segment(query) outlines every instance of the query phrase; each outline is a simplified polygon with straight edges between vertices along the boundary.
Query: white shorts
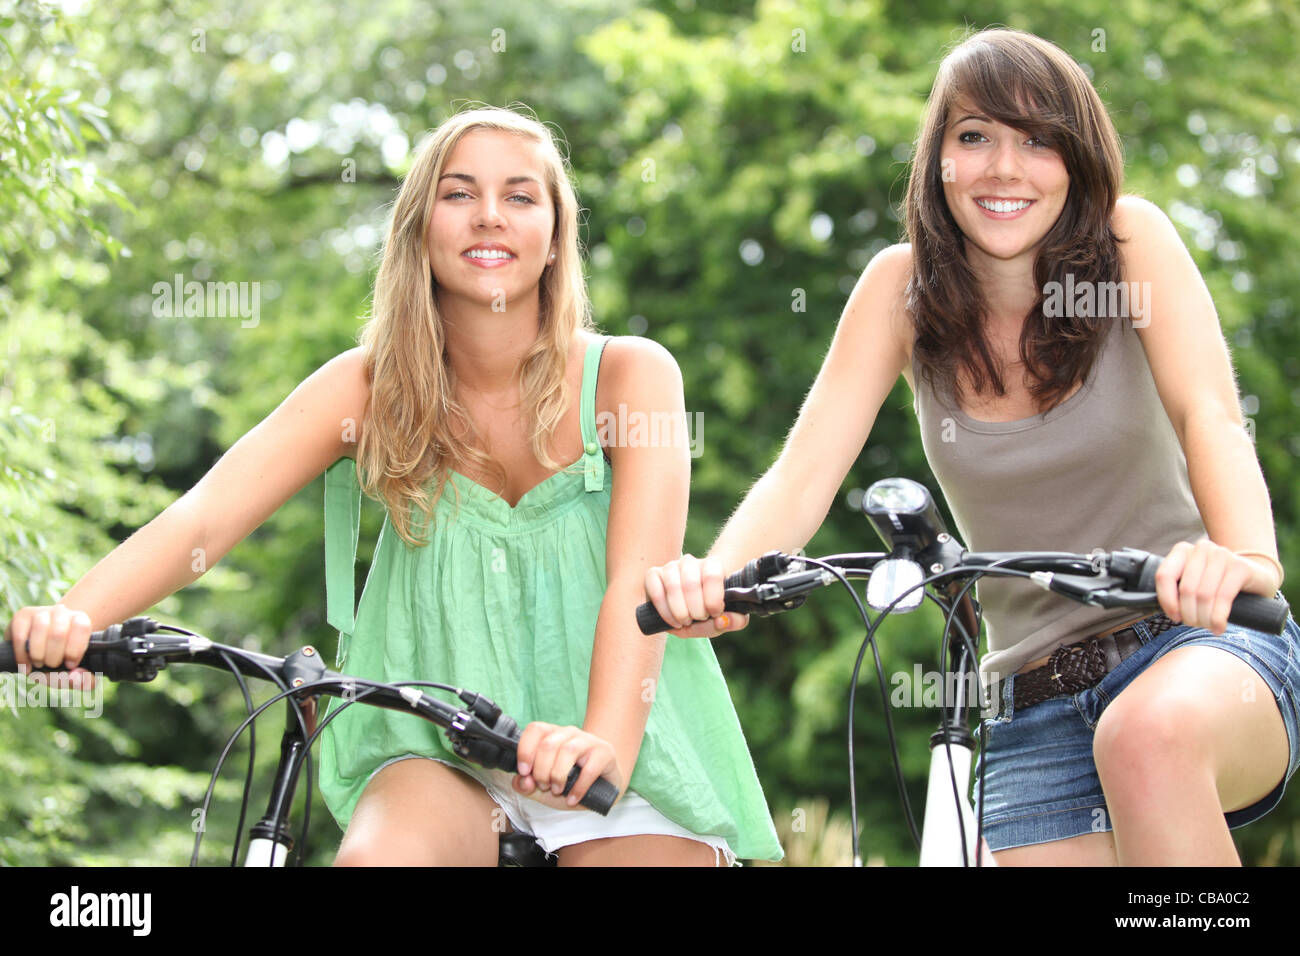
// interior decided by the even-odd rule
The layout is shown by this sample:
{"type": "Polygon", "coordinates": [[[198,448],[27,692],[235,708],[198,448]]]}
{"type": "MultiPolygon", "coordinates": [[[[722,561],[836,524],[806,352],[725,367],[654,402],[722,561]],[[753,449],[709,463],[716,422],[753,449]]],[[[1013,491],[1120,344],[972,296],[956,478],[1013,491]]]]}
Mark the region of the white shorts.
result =
{"type": "Polygon", "coordinates": [[[416,754],[407,754],[386,761],[371,774],[366,783],[387,766],[406,759],[430,759],[464,773],[478,781],[504,813],[515,831],[532,835],[546,853],[553,854],[563,847],[597,839],[638,835],[670,835],[702,842],[715,849],[715,865],[737,865],[737,857],[723,837],[697,834],[669,820],[635,791],[627,790],[606,817],[590,812],[556,809],[518,793],[512,787],[513,773],[460,764],[416,754]]]}

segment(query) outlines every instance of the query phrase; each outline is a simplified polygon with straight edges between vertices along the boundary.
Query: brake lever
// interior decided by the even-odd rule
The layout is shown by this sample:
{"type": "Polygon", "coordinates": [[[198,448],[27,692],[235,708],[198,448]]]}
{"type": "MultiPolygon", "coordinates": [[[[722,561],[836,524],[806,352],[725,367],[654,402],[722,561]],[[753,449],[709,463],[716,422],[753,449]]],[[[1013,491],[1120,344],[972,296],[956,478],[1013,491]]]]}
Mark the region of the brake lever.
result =
{"type": "Polygon", "coordinates": [[[1115,592],[1124,588],[1125,580],[1117,575],[1101,574],[1091,577],[1053,572],[1035,571],[1030,574],[1031,580],[1042,588],[1065,595],[1088,605],[1103,607],[1114,607],[1143,602],[1130,601],[1115,592]]]}
{"type": "Polygon", "coordinates": [[[835,582],[835,576],[825,569],[815,567],[807,569],[800,561],[800,569],[775,576],[762,583],[746,588],[728,590],[728,599],[733,602],[751,604],[753,609],[744,612],[762,617],[798,608],[805,603],[807,594],[835,582]]]}

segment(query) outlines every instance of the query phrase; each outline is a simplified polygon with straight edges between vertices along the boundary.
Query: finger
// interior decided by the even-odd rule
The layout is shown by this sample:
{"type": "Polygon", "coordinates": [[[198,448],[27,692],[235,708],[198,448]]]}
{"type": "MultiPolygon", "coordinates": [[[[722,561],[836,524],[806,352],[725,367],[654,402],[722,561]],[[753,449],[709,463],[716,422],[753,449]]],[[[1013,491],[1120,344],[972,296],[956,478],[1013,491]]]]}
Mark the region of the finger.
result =
{"type": "Polygon", "coordinates": [[[749,621],[749,615],[728,611],[709,620],[695,623],[687,627],[673,630],[669,633],[682,638],[712,638],[727,632],[743,629],[749,621]]]}
{"type": "Polygon", "coordinates": [[[689,626],[692,622],[683,593],[679,559],[660,568],[665,588],[666,615],[661,613],[667,623],[679,628],[689,626]]]}
{"type": "MultiPolygon", "coordinates": [[[[563,743],[557,751],[557,758],[553,768],[553,793],[561,795],[566,787],[570,772],[576,767],[580,767],[586,762],[593,747],[597,745],[597,739],[586,733],[579,731],[563,743]]],[[[576,780],[567,798],[576,795],[578,799],[568,799],[568,805],[574,806],[585,793],[587,785],[579,788],[576,780]]]]}
{"type": "Polygon", "coordinates": [[[54,671],[45,673],[47,685],[52,693],[71,689],[72,685],[72,678],[70,673],[66,671],[54,671]]]}
{"type": "Polygon", "coordinates": [[[644,585],[647,599],[654,607],[664,621],[669,624],[673,623],[672,615],[668,607],[665,585],[662,575],[662,568],[652,567],[647,570],[644,585]]]}
{"type": "Polygon", "coordinates": [[[51,608],[40,608],[33,616],[31,627],[26,640],[26,653],[29,661],[33,667],[44,666],[46,641],[51,622],[51,608]]]}
{"type": "Polygon", "coordinates": [[[555,725],[535,720],[524,729],[516,746],[517,760],[517,771],[520,776],[528,777],[532,774],[537,746],[546,735],[555,729],[555,725]]]}
{"type": "Polygon", "coordinates": [[[707,620],[712,616],[706,611],[702,581],[702,563],[694,557],[687,555],[680,559],[680,572],[683,595],[691,622],[707,620]]]}
{"type": "Polygon", "coordinates": [[[725,608],[725,573],[720,559],[715,556],[705,557],[701,567],[701,580],[704,599],[705,613],[701,617],[716,618],[722,614],[725,608]]]}
{"type": "Polygon", "coordinates": [[[13,645],[16,663],[21,672],[25,672],[30,663],[26,650],[30,632],[33,614],[25,608],[19,610],[17,614],[12,618],[7,628],[7,636],[13,645]]]}
{"type": "Polygon", "coordinates": [[[1179,583],[1191,545],[1185,542],[1181,542],[1172,548],[1158,568],[1156,576],[1156,593],[1162,610],[1175,623],[1180,623],[1182,619],[1178,597],[1179,583]]]}
{"type": "MultiPolygon", "coordinates": [[[[578,730],[572,727],[557,727],[543,738],[537,749],[533,775],[539,787],[543,792],[556,793],[563,789],[564,781],[561,777],[557,787],[555,769],[560,753],[560,749],[578,730]]],[[[563,770],[567,774],[568,766],[563,770]]]]}
{"type": "Polygon", "coordinates": [[[68,667],[73,667],[80,662],[88,646],[92,629],[92,622],[89,614],[83,611],[78,611],[73,614],[70,630],[64,652],[64,660],[68,667]]]}
{"type": "Polygon", "coordinates": [[[605,771],[613,765],[614,759],[612,748],[602,742],[598,743],[592,742],[595,744],[577,758],[576,763],[581,766],[581,771],[567,799],[568,806],[576,806],[598,778],[605,775],[605,771]]]}
{"type": "Polygon", "coordinates": [[[723,631],[731,631],[740,630],[746,627],[749,621],[749,615],[735,612],[727,612],[719,616],[718,623],[723,631]]]}
{"type": "MultiPolygon", "coordinates": [[[[1214,628],[1214,614],[1227,570],[1227,551],[1214,545],[1205,549],[1205,566],[1196,593],[1198,620],[1202,622],[1202,626],[1209,626],[1214,633],[1223,633],[1224,627],[1214,628]]],[[[1226,628],[1226,611],[1223,616],[1226,628]]]]}
{"type": "Polygon", "coordinates": [[[1217,635],[1225,632],[1228,624],[1228,619],[1233,601],[1242,591],[1251,576],[1251,568],[1241,566],[1250,564],[1228,553],[1226,557],[1226,567],[1211,610],[1211,631],[1217,635]]]}
{"type": "Polygon", "coordinates": [[[1183,622],[1193,626],[1203,626],[1197,616],[1196,595],[1204,570],[1205,562],[1205,553],[1199,546],[1193,548],[1188,555],[1179,583],[1179,607],[1183,622]]]}
{"type": "Polygon", "coordinates": [[[64,663],[64,653],[74,613],[63,605],[56,605],[51,609],[50,624],[45,646],[45,665],[49,667],[61,667],[64,663]]]}

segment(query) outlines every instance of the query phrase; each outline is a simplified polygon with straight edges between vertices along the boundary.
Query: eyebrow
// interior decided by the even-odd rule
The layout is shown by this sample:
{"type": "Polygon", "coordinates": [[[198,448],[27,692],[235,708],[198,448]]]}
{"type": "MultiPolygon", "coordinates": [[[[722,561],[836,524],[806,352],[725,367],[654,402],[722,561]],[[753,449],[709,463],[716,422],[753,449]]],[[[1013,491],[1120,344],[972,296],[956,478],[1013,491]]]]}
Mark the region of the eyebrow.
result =
{"type": "MultiPolygon", "coordinates": [[[[447,178],[461,180],[471,185],[477,185],[477,181],[475,177],[466,173],[454,172],[444,173],[440,178],[439,182],[447,178]]],[[[509,177],[505,180],[505,185],[513,185],[521,183],[530,183],[539,186],[541,185],[535,177],[523,175],[518,175],[509,177]]]]}
{"type": "Polygon", "coordinates": [[[982,114],[977,114],[969,113],[954,121],[953,120],[953,125],[969,120],[974,120],[984,122],[992,122],[988,117],[982,114]]]}

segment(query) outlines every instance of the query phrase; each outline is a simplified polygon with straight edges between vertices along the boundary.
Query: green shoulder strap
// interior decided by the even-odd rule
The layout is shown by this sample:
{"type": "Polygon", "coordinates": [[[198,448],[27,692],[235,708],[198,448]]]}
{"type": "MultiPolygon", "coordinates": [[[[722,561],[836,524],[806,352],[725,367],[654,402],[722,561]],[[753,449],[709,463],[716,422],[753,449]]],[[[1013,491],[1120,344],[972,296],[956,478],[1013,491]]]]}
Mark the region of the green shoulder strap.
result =
{"type": "Polygon", "coordinates": [[[327,624],[350,636],[355,624],[355,562],[359,536],[361,493],[356,471],[356,461],[344,456],[329,467],[325,475],[325,560],[327,615],[327,624]]]}
{"type": "Polygon", "coordinates": [[[595,414],[595,397],[600,361],[609,337],[597,337],[590,342],[585,357],[580,402],[580,419],[584,450],[585,491],[598,492],[604,489],[604,461],[595,414]]]}

